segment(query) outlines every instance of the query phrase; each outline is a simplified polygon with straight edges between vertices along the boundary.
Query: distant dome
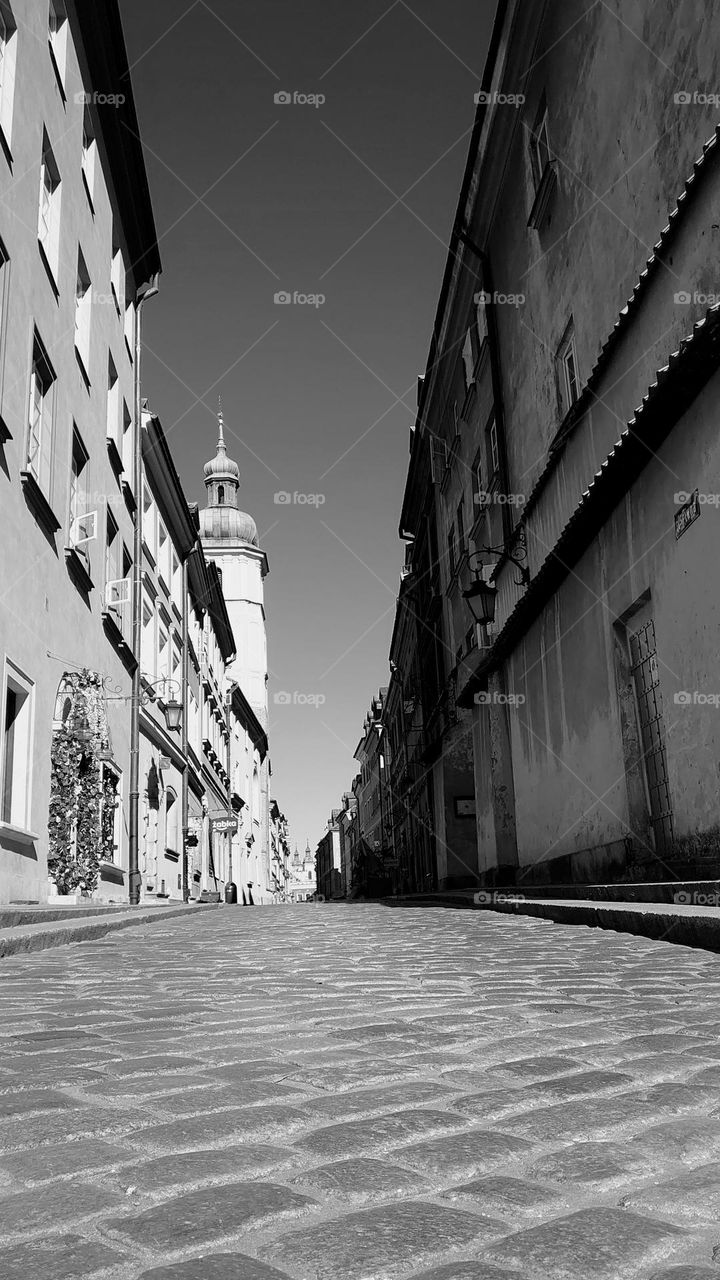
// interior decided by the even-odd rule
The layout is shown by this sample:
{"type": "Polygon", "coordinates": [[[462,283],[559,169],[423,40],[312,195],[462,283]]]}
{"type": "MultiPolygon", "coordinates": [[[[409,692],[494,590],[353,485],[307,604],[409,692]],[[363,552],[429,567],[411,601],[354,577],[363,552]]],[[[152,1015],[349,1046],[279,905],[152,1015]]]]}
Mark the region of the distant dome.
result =
{"type": "Polygon", "coordinates": [[[199,513],[199,531],[202,539],[223,540],[245,543],[258,546],[258,535],[256,523],[249,514],[231,506],[215,506],[202,509],[199,513]]]}
{"type": "Polygon", "coordinates": [[[201,538],[210,541],[225,541],[258,546],[258,534],[255,522],[250,515],[238,509],[238,491],[240,483],[240,471],[238,465],[227,456],[222,408],[218,412],[219,436],[216,455],[204,465],[205,484],[207,489],[207,506],[199,512],[199,529],[201,538]]]}

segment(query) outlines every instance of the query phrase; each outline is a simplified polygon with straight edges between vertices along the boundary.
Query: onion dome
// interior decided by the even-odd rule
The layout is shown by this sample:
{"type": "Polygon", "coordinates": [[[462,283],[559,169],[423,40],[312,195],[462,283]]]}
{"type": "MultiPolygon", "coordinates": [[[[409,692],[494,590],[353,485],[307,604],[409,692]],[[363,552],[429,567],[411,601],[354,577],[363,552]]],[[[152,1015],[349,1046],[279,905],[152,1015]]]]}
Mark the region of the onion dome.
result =
{"type": "Polygon", "coordinates": [[[221,405],[218,412],[219,436],[216,455],[204,465],[204,477],[208,495],[206,507],[199,512],[199,529],[202,540],[221,541],[258,545],[257,527],[251,516],[238,508],[238,492],[240,484],[240,471],[237,463],[228,457],[224,435],[224,423],[221,405]]]}

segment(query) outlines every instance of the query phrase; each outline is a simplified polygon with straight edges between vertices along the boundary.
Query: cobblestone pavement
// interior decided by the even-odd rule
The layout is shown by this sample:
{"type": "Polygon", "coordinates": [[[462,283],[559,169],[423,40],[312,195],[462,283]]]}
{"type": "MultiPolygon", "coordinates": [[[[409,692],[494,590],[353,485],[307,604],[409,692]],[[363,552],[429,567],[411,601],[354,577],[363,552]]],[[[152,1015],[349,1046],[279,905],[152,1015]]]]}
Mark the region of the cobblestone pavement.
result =
{"type": "Polygon", "coordinates": [[[0,962],[0,1274],[3,1280],[67,1280],[72,1277],[159,1280],[607,1280],[720,1280],[720,956],[635,937],[492,913],[330,904],[248,911],[232,908],[108,936],[105,940],[0,962]]]}

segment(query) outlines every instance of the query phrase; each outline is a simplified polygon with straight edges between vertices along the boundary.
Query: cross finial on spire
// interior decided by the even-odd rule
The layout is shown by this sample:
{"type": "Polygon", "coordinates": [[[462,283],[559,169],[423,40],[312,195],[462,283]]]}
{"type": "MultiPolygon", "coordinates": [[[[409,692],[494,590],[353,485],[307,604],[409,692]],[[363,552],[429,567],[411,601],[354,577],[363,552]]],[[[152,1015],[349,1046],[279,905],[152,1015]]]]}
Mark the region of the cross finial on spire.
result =
{"type": "Polygon", "coordinates": [[[225,450],[224,429],[224,424],[221,395],[218,395],[218,412],[219,434],[218,449],[225,450]]]}

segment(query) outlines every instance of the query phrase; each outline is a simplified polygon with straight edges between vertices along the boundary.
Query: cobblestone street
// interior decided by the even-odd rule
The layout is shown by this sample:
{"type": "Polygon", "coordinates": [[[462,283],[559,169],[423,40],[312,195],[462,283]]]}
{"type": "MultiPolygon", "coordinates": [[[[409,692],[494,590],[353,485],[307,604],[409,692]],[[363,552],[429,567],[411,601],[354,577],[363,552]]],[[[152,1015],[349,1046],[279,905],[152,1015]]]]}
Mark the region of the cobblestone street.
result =
{"type": "Polygon", "coordinates": [[[483,912],[329,905],[255,911],[223,909],[186,921],[142,926],[95,942],[2,961],[0,1101],[0,1274],[4,1280],[57,1280],[100,1276],[121,1280],[383,1280],[409,1276],[432,1280],[712,1280],[720,1260],[720,956],[629,936],[483,912]]]}

